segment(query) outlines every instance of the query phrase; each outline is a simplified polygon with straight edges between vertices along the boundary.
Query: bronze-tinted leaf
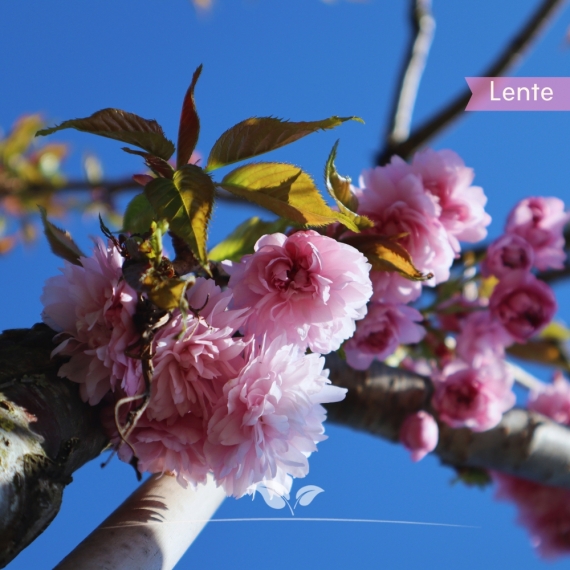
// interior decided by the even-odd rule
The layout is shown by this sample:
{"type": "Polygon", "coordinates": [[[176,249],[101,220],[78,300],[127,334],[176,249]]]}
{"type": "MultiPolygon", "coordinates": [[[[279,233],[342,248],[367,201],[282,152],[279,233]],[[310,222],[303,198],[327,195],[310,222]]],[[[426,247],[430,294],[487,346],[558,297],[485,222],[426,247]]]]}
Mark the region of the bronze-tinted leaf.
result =
{"type": "Polygon", "coordinates": [[[167,220],[172,231],[186,242],[197,259],[204,268],[208,269],[206,249],[207,229],[212,210],[215,191],[214,185],[210,177],[198,166],[189,164],[174,173],[173,180],[156,179],[145,186],[145,194],[158,217],[167,220]]]}
{"type": "Polygon", "coordinates": [[[286,220],[281,219],[271,222],[264,221],[257,217],[253,217],[239,225],[227,238],[212,249],[209,254],[209,258],[214,261],[221,261],[225,260],[238,261],[246,254],[253,253],[255,244],[260,237],[267,234],[271,234],[284,231],[289,224],[286,220]]]}
{"type": "Polygon", "coordinates": [[[429,279],[434,276],[431,274],[424,274],[416,268],[408,251],[393,238],[383,236],[365,235],[358,235],[343,239],[344,242],[354,247],[363,253],[371,264],[374,270],[397,272],[408,279],[416,281],[424,281],[429,279]]]}
{"type": "Polygon", "coordinates": [[[333,211],[323,199],[310,175],[294,165],[282,163],[251,163],[235,169],[224,177],[220,186],[229,192],[246,199],[273,212],[279,216],[303,226],[323,226],[336,222],[340,222],[353,231],[358,232],[358,228],[350,218],[341,212],[333,211]]]}
{"type": "Polygon", "coordinates": [[[145,161],[146,166],[158,176],[172,179],[174,172],[174,170],[170,164],[165,160],[146,152],[134,150],[127,147],[123,147],[122,150],[130,154],[141,156],[145,161]]]}
{"type": "Polygon", "coordinates": [[[177,156],[177,168],[180,168],[188,163],[195,148],[199,137],[200,124],[194,101],[194,89],[202,70],[202,65],[200,65],[193,74],[192,80],[184,99],[182,109],[179,128],[177,156]]]}
{"type": "Polygon", "coordinates": [[[570,371],[570,359],[564,344],[557,340],[552,338],[536,338],[530,340],[523,344],[514,344],[507,348],[507,353],[528,362],[532,362],[555,367],[568,371],[570,371]]]}
{"type": "Polygon", "coordinates": [[[210,171],[223,166],[260,155],[284,146],[319,130],[327,130],[338,126],[344,122],[351,120],[363,121],[357,117],[340,117],[334,116],[323,120],[307,122],[293,122],[271,117],[255,117],[244,120],[229,129],[216,141],[209,155],[206,170],[210,171]]]}
{"type": "Polygon", "coordinates": [[[47,214],[45,208],[39,207],[40,212],[45,234],[51,249],[54,254],[76,265],[82,266],[79,258],[85,256],[73,240],[68,232],[57,227],[47,219],[47,214]]]}
{"type": "Polygon", "coordinates": [[[98,111],[89,117],[70,120],[65,121],[58,126],[38,131],[37,136],[45,136],[64,129],[71,128],[81,131],[117,140],[140,147],[151,154],[165,160],[169,159],[174,152],[174,144],[165,137],[162,127],[154,120],[144,119],[132,113],[112,108],[108,108],[98,111]]]}
{"type": "Polygon", "coordinates": [[[161,281],[156,283],[155,286],[148,290],[147,294],[149,298],[155,305],[164,310],[172,310],[180,307],[186,290],[190,282],[177,278],[172,278],[170,279],[161,281]]]}
{"type": "Polygon", "coordinates": [[[357,227],[361,230],[367,229],[373,227],[373,222],[368,218],[355,213],[358,207],[358,201],[351,190],[351,178],[340,176],[337,171],[334,162],[339,141],[337,141],[333,147],[325,165],[325,184],[330,194],[334,199],[340,211],[352,220],[357,227]]]}

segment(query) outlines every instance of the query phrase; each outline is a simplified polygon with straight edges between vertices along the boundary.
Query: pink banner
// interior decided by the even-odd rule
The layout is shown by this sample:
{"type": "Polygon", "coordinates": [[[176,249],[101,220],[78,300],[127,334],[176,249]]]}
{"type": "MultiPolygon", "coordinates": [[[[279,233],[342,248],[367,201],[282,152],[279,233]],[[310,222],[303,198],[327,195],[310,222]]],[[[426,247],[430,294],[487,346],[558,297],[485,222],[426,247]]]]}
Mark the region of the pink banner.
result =
{"type": "Polygon", "coordinates": [[[465,77],[472,95],[465,111],[570,111],[570,77],[465,77]]]}

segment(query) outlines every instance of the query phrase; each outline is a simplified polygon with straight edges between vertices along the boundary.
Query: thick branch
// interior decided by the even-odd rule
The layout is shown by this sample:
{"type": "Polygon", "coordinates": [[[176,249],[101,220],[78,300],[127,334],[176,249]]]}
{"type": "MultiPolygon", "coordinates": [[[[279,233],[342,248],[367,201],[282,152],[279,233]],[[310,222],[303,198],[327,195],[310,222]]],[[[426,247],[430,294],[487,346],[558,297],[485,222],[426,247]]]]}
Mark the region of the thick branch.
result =
{"type": "MultiPolygon", "coordinates": [[[[412,132],[410,136],[405,141],[394,144],[389,143],[377,156],[377,164],[382,165],[388,162],[392,155],[396,154],[402,157],[407,158],[434,136],[440,132],[463,113],[471,95],[470,89],[466,89],[457,97],[442,109],[412,132]]],[[[515,65],[546,24],[557,8],[563,4],[565,0],[543,0],[538,8],[491,65],[483,72],[482,76],[493,77],[504,75],[515,65]]]]}
{"type": "Polygon", "coordinates": [[[410,0],[410,19],[412,32],[401,72],[391,115],[393,117],[392,124],[386,137],[388,145],[392,147],[406,140],[409,136],[413,111],[419,86],[433,39],[435,28],[435,21],[431,12],[431,0],[410,0]]]}
{"type": "Polygon", "coordinates": [[[56,377],[57,370],[61,363],[50,360],[53,332],[42,324],[29,329],[7,331],[0,335],[0,567],[4,567],[48,526],[59,510],[65,486],[72,481],[71,473],[99,454],[106,444],[95,409],[84,404],[79,397],[77,386],[56,377]]]}
{"type": "MultiPolygon", "coordinates": [[[[504,415],[500,424],[494,429],[479,433],[472,432],[468,429],[453,429],[443,423],[439,423],[440,435],[439,444],[435,451],[444,463],[457,467],[474,467],[500,471],[548,485],[570,488],[570,430],[538,414],[514,408],[504,415]]],[[[352,428],[378,435],[396,443],[401,425],[407,415],[423,409],[433,412],[429,405],[433,388],[430,380],[406,371],[394,369],[377,362],[366,372],[354,371],[335,355],[328,355],[327,361],[333,383],[350,389],[344,401],[328,406],[330,420],[352,428]]]]}

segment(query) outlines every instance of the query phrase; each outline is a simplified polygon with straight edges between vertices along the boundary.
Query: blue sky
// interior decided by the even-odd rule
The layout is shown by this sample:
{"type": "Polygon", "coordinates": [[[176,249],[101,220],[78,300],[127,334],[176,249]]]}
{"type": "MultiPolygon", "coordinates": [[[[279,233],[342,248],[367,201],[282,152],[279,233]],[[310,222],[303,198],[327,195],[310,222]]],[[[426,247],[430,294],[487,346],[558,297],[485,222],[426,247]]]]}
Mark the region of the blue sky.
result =
{"type": "MultiPolygon", "coordinates": [[[[181,102],[195,67],[205,64],[195,95],[203,126],[198,148],[205,154],[223,130],[246,117],[272,115],[295,120],[312,120],[334,115],[361,115],[367,124],[349,123],[332,132],[318,134],[274,153],[273,158],[301,165],[321,181],[324,162],[335,140],[341,137],[337,168],[356,179],[363,168],[370,167],[384,130],[407,33],[407,2],[373,0],[328,4],[315,0],[217,0],[212,13],[197,15],[189,0],[59,0],[23,0],[0,3],[0,70],[0,126],[7,129],[20,114],[41,111],[50,123],[86,115],[105,107],[117,107],[160,121],[169,137],[175,138],[181,102]]],[[[326,428],[330,437],[312,458],[309,477],[295,483],[294,490],[309,483],[326,489],[301,514],[308,517],[393,519],[469,525],[473,528],[290,522],[210,524],[180,563],[179,568],[302,568],[471,569],[567,567],[568,561],[546,564],[536,557],[523,530],[514,524],[514,507],[493,501],[493,490],[470,489],[452,482],[455,474],[431,456],[414,465],[401,447],[331,425],[326,428]]],[[[435,148],[452,148],[476,171],[476,183],[484,187],[493,220],[490,237],[500,234],[508,210],[522,197],[541,194],[569,199],[570,161],[568,157],[569,115],[561,113],[470,113],[432,143],[435,148]]],[[[416,124],[466,87],[464,77],[478,75],[536,5],[538,0],[433,0],[438,29],[414,118],[416,124]]],[[[138,485],[130,467],[115,460],[103,471],[96,460],[79,471],[65,494],[61,513],[45,533],[8,567],[12,569],[51,568],[138,485]]],[[[42,241],[0,259],[4,305],[0,317],[0,328],[27,327],[39,320],[41,284],[62,265],[42,241]]],[[[143,172],[138,158],[121,153],[119,143],[65,130],[52,139],[71,142],[73,152],[64,168],[74,177],[81,174],[81,158],[87,151],[98,154],[109,177],[143,172]]],[[[564,42],[570,14],[566,8],[516,71],[517,76],[568,76],[570,49],[564,42]]],[[[226,500],[217,517],[284,516],[282,511],[272,511],[259,499],[226,500]]],[[[211,231],[212,245],[252,212],[248,207],[218,206],[211,231]]],[[[62,222],[85,249],[98,228],[93,218],[72,216],[62,222]]],[[[557,286],[560,319],[570,321],[569,286],[557,286]]]]}

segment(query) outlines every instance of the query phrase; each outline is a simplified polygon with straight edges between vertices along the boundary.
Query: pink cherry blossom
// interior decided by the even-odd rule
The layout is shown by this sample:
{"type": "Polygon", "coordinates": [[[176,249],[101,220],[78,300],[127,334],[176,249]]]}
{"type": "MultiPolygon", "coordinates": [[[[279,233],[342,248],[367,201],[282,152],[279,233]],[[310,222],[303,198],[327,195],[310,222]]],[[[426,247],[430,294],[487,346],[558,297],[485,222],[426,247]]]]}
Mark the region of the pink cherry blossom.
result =
{"type": "Polygon", "coordinates": [[[518,342],[525,342],[550,322],[556,312],[557,306],[556,300],[551,288],[544,282],[539,280],[533,274],[519,270],[510,273],[501,278],[490,297],[490,310],[493,316],[498,319],[510,335],[518,342]]]}
{"type": "Polygon", "coordinates": [[[251,308],[248,319],[243,329],[246,334],[252,333],[260,337],[264,335],[270,340],[285,333],[287,341],[323,354],[339,348],[340,344],[354,333],[356,320],[363,318],[366,313],[366,305],[372,293],[372,287],[369,276],[370,266],[363,255],[353,247],[309,230],[297,232],[288,237],[282,234],[266,235],[257,242],[254,254],[245,256],[240,263],[227,262],[226,267],[231,276],[229,286],[234,296],[233,307],[238,308],[251,308]]]}
{"type": "Polygon", "coordinates": [[[517,522],[529,530],[533,544],[541,556],[548,559],[570,554],[570,490],[562,488],[552,487],[521,479],[504,473],[492,472],[492,477],[497,485],[496,499],[510,501],[516,504],[518,511],[517,522]]]}
{"type": "Polygon", "coordinates": [[[435,449],[438,443],[439,431],[438,426],[433,416],[423,410],[409,416],[404,421],[400,429],[399,437],[401,442],[411,453],[411,459],[415,462],[420,460],[435,449]]]}
{"type": "Polygon", "coordinates": [[[234,333],[242,324],[244,310],[226,310],[232,296],[229,291],[222,292],[211,279],[198,278],[193,286],[187,290],[187,299],[190,307],[199,308],[199,316],[188,315],[183,333],[183,316],[177,310],[166,325],[155,334],[155,353],[153,359],[154,370],[151,388],[151,399],[147,414],[150,419],[165,420],[191,412],[199,417],[208,417],[209,412],[222,396],[224,382],[236,375],[243,365],[241,354],[245,345],[242,340],[233,338],[234,333]]]}
{"type": "Polygon", "coordinates": [[[505,348],[513,344],[513,339],[498,320],[494,318],[489,310],[471,312],[463,321],[460,333],[457,337],[456,352],[467,363],[475,366],[504,356],[505,348]]]}
{"type": "Polygon", "coordinates": [[[533,265],[534,259],[534,253],[530,244],[522,237],[516,234],[505,234],[490,244],[485,258],[481,265],[481,272],[483,276],[488,277],[492,275],[496,277],[500,278],[515,270],[519,270],[530,271],[533,265]]]}
{"type": "MultiPolygon", "coordinates": [[[[358,213],[369,216],[375,223],[375,227],[363,233],[390,237],[403,236],[398,241],[410,254],[416,267],[424,273],[433,273],[434,277],[428,284],[433,285],[447,280],[454,255],[445,229],[439,219],[441,208],[424,189],[421,178],[411,172],[409,166],[397,159],[393,159],[392,164],[363,171],[360,181],[361,188],[354,190],[359,202],[358,213]]],[[[374,276],[375,300],[390,303],[407,303],[417,298],[421,292],[421,283],[410,281],[396,273],[380,272],[374,276]]]]}
{"type": "Polygon", "coordinates": [[[523,200],[517,204],[507,219],[506,233],[519,235],[529,243],[534,251],[534,266],[540,270],[563,268],[566,257],[564,250],[564,227],[570,219],[570,214],[564,211],[564,204],[560,199],[552,197],[532,197],[523,200]]]}
{"type": "Polygon", "coordinates": [[[440,420],[455,428],[467,427],[475,431],[485,431],[494,427],[500,422],[503,413],[512,407],[515,402],[515,397],[511,390],[512,379],[505,365],[500,360],[476,368],[468,365],[459,359],[445,366],[440,377],[435,379],[435,391],[432,402],[433,407],[437,411],[440,420]]]}
{"type": "MultiPolygon", "coordinates": [[[[137,468],[140,472],[159,473],[169,473],[175,475],[179,483],[185,487],[189,484],[195,486],[200,483],[204,483],[210,468],[205,459],[203,449],[206,433],[206,426],[204,420],[191,413],[173,418],[169,421],[158,421],[149,419],[144,413],[129,436],[129,442],[135,449],[137,460],[137,468]]],[[[118,446],[118,454],[120,459],[126,462],[130,462],[132,458],[132,450],[127,444],[121,443],[115,430],[114,441],[118,446]]]]}
{"type": "Polygon", "coordinates": [[[316,443],[325,439],[323,424],[326,412],[320,404],[341,401],[347,390],[330,385],[327,370],[323,371],[324,358],[316,354],[303,355],[295,345],[283,345],[284,335],[261,348],[250,343],[247,363],[238,376],[224,385],[224,398],[216,408],[208,426],[208,440],[205,445],[206,458],[218,482],[222,483],[228,494],[239,497],[246,493],[249,487],[264,480],[275,480],[290,487],[291,477],[304,477],[308,471],[307,457],[316,449],[316,443]]]}
{"type": "Polygon", "coordinates": [[[357,324],[355,335],[345,343],[344,347],[347,363],[352,367],[359,370],[366,370],[374,359],[383,360],[393,353],[399,345],[419,342],[425,334],[425,329],[417,323],[423,320],[422,315],[415,309],[406,305],[378,304],[372,303],[369,308],[367,316],[357,324]]]}
{"type": "Polygon", "coordinates": [[[545,384],[541,390],[534,390],[530,392],[528,403],[528,409],[532,410],[547,416],[559,423],[570,426],[570,383],[566,380],[561,372],[557,372],[554,376],[552,384],[545,384]]]}
{"type": "Polygon", "coordinates": [[[136,294],[122,278],[122,257],[111,243],[106,247],[100,239],[95,242],[94,256],[80,259],[81,266],[71,264],[66,261],[61,275],[47,279],[41,298],[44,308],[42,315],[43,321],[59,333],[60,343],[52,353],[72,356],[60,369],[58,374],[80,384],[81,398],[93,405],[97,404],[107,392],[121,386],[129,395],[136,394],[141,386],[140,374],[136,374],[136,361],[126,355],[127,348],[139,339],[132,320],[136,307],[136,294]]]}
{"type": "Polygon", "coordinates": [[[465,166],[463,160],[454,152],[450,150],[435,151],[430,148],[415,154],[412,163],[412,171],[421,177],[424,188],[434,197],[441,209],[439,218],[449,235],[450,243],[456,253],[460,251],[459,241],[470,242],[477,242],[485,238],[487,234],[487,227],[490,223],[491,219],[484,209],[487,199],[481,187],[471,185],[474,177],[473,170],[465,166]]]}

